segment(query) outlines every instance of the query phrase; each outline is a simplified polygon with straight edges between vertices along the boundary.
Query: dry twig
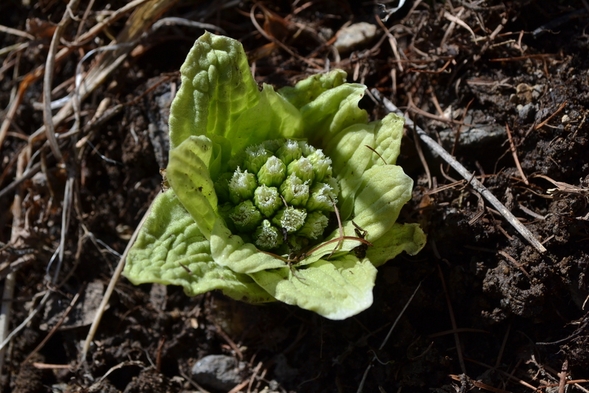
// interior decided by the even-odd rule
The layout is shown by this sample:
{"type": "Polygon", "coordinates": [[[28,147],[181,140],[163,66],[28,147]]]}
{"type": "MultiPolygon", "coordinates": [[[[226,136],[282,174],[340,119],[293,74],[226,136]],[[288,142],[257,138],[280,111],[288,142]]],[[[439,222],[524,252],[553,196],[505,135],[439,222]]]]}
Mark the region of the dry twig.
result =
{"type": "Polygon", "coordinates": [[[382,96],[378,90],[372,89],[372,94],[378,99],[382,101],[386,109],[399,115],[405,117],[407,127],[415,127],[419,138],[448,163],[470,183],[472,187],[480,193],[487,201],[493,205],[508,222],[533,246],[540,252],[544,254],[547,250],[524,225],[479,181],[463,166],[457,161],[443,148],[423,131],[420,127],[416,126],[412,120],[407,117],[389,100],[382,96]]]}
{"type": "Polygon", "coordinates": [[[70,0],[67,7],[69,11],[64,13],[60,22],[54,32],[51,42],[45,65],[45,70],[43,84],[43,100],[44,108],[43,112],[44,118],[46,136],[52,151],[58,161],[62,161],[62,155],[56,140],[51,108],[51,96],[53,75],[55,62],[55,58],[57,50],[57,46],[65,29],[71,20],[71,12],[77,8],[79,0],[70,0]]]}
{"type": "MultiPolygon", "coordinates": [[[[385,338],[379,347],[379,351],[382,350],[388,341],[394,329],[412,301],[419,290],[422,282],[420,282],[416,288],[411,296],[405,304],[403,308],[395,320],[385,338]]],[[[372,368],[377,357],[376,353],[373,353],[373,356],[366,369],[364,373],[361,381],[357,390],[357,393],[362,393],[366,379],[371,368],[372,368]]]]}
{"type": "MultiPolygon", "coordinates": [[[[114,12],[107,18],[94,26],[87,32],[78,38],[78,40],[70,45],[63,48],[54,56],[54,64],[60,63],[74,50],[81,45],[91,40],[97,35],[106,27],[117,20],[136,7],[147,2],[149,0],[134,0],[114,12]]],[[[17,95],[11,100],[6,111],[5,117],[0,128],[0,151],[5,137],[25,94],[29,87],[43,75],[45,71],[45,65],[40,65],[24,77],[19,86],[17,95]]],[[[57,126],[68,117],[71,115],[71,99],[68,104],[58,112],[52,119],[53,125],[57,126]]],[[[31,141],[35,140],[41,135],[45,133],[45,125],[43,125],[28,139],[31,141]]]]}
{"type": "Polygon", "coordinates": [[[141,221],[131,237],[123,254],[119,260],[118,264],[112,276],[106,291],[100,304],[97,310],[84,344],[79,361],[84,364],[91,343],[97,330],[107,305],[114,290],[116,284],[122,273],[129,250],[135,241],[151,210],[151,204],[150,207],[145,213],[141,221]]]}
{"type": "Polygon", "coordinates": [[[456,349],[460,366],[463,374],[466,374],[466,368],[462,351],[462,347],[460,339],[460,336],[457,331],[458,329],[455,316],[453,309],[452,303],[449,296],[446,284],[442,270],[439,264],[437,266],[440,279],[445,296],[449,314],[452,326],[454,339],[455,339],[456,349]]]}
{"type": "MultiPolygon", "coordinates": [[[[6,350],[6,346],[13,334],[8,334],[9,327],[12,310],[12,299],[14,294],[16,279],[15,273],[10,272],[5,279],[0,314],[0,346],[0,377],[2,374],[6,350]]],[[[25,224],[23,219],[24,213],[22,210],[22,196],[18,191],[15,195],[12,207],[13,220],[10,243],[16,246],[19,242],[21,233],[25,224]]],[[[18,158],[17,169],[17,175],[22,175],[24,168],[26,159],[24,154],[20,154],[18,158]]]]}
{"type": "Polygon", "coordinates": [[[517,149],[514,142],[509,126],[506,124],[506,130],[508,137],[511,152],[517,168],[520,175],[525,184],[529,186],[529,182],[521,166],[517,152],[517,149]]]}

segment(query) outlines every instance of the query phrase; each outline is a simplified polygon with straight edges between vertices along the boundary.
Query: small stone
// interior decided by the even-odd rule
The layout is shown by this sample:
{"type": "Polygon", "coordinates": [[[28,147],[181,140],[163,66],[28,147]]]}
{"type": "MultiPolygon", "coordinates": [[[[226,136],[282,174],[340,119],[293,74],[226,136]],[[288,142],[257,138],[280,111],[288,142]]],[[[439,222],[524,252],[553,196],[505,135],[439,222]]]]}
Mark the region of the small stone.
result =
{"type": "Polygon", "coordinates": [[[204,385],[208,387],[222,391],[228,391],[243,381],[247,373],[247,363],[239,361],[231,356],[221,355],[208,355],[196,362],[192,368],[192,373],[193,377],[197,383],[204,385]]]}
{"type": "Polygon", "coordinates": [[[362,22],[353,24],[338,31],[336,40],[334,46],[340,53],[352,51],[356,47],[369,42],[376,36],[377,26],[366,22],[362,22]]]}
{"type": "Polygon", "coordinates": [[[561,121],[562,124],[566,124],[570,122],[571,120],[568,114],[566,114],[562,116],[561,121]]]}
{"type": "Polygon", "coordinates": [[[517,104],[526,105],[535,102],[542,94],[544,90],[545,86],[541,84],[538,84],[533,86],[523,83],[521,83],[516,86],[516,94],[512,94],[510,97],[510,102],[517,104]]]}
{"type": "Polygon", "coordinates": [[[533,121],[534,118],[536,114],[536,108],[534,104],[530,103],[529,103],[525,105],[517,105],[518,115],[521,120],[525,122],[533,121]]]}
{"type": "MultiPolygon", "coordinates": [[[[86,287],[83,294],[79,300],[70,311],[65,320],[63,320],[58,330],[62,331],[89,325],[93,322],[104,292],[104,285],[100,280],[96,280],[89,283],[86,287]]],[[[62,317],[68,305],[68,302],[61,302],[57,300],[50,300],[46,303],[45,310],[44,322],[40,324],[39,328],[43,331],[47,331],[53,328],[59,321],[62,317]]]]}
{"type": "MultiPolygon", "coordinates": [[[[505,127],[490,123],[492,124],[480,125],[475,124],[472,128],[463,130],[460,134],[458,143],[459,149],[472,149],[489,148],[489,146],[499,146],[507,137],[505,127]]],[[[455,132],[452,130],[442,130],[439,133],[443,146],[449,149],[455,144],[455,132]]],[[[466,123],[473,123],[472,119],[467,116],[464,121],[466,123]]]]}
{"type": "Polygon", "coordinates": [[[538,85],[534,85],[532,91],[532,100],[535,102],[542,94],[545,88],[546,87],[542,84],[536,84],[538,85]]]}

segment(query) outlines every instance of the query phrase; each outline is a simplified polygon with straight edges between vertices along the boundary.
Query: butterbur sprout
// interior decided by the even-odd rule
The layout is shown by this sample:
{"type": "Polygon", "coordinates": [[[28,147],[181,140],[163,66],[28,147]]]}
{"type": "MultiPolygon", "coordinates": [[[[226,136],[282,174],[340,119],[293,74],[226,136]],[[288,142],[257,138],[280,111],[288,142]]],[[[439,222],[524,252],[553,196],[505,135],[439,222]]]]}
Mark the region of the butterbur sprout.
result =
{"type": "Polygon", "coordinates": [[[357,106],[365,91],[365,85],[345,83],[346,73],[340,70],[312,76],[294,85],[276,90],[266,83],[260,91],[252,76],[241,43],[229,38],[206,33],[196,41],[181,69],[182,84],[171,106],[169,164],[165,175],[170,188],[157,196],[136,241],[128,255],[125,276],[135,284],[152,282],[182,286],[189,296],[217,289],[233,298],[254,303],[280,301],[313,311],[329,319],[345,319],[370,307],[377,268],[403,251],[413,256],[425,245],[425,235],[418,225],[396,222],[401,208],[411,197],[412,181],[396,164],[404,121],[393,113],[378,121],[369,122],[367,113],[357,106]]]}

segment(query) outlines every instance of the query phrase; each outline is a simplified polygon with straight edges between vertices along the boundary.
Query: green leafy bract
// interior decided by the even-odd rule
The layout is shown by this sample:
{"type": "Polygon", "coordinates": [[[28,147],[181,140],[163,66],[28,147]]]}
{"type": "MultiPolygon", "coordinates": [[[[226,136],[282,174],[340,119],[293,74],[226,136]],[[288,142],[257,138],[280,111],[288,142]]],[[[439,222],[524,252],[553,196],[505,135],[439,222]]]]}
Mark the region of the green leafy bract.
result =
{"type": "Polygon", "coordinates": [[[404,121],[392,113],[380,121],[368,122],[368,114],[357,106],[365,91],[365,85],[345,83],[346,73],[340,70],[312,76],[292,86],[277,90],[265,84],[260,91],[252,76],[241,43],[229,38],[206,33],[196,41],[181,69],[182,85],[172,104],[169,123],[171,147],[166,175],[170,188],[156,197],[148,217],[128,255],[125,275],[135,284],[153,282],[182,286],[189,296],[217,289],[233,298],[253,302],[280,301],[316,312],[330,319],[343,319],[361,312],[372,304],[372,291],[378,266],[402,252],[414,255],[425,245],[425,235],[417,224],[396,223],[401,208],[411,197],[412,181],[395,163],[399,153],[404,121]],[[331,158],[334,176],[340,187],[337,206],[343,228],[335,228],[319,243],[289,261],[288,255],[276,255],[257,249],[254,244],[232,232],[224,218],[215,189],[215,183],[221,174],[230,170],[235,158],[249,146],[280,138],[305,140],[331,158]],[[357,236],[358,226],[365,231],[365,238],[371,245],[363,252],[356,252],[368,246],[357,236]]]}

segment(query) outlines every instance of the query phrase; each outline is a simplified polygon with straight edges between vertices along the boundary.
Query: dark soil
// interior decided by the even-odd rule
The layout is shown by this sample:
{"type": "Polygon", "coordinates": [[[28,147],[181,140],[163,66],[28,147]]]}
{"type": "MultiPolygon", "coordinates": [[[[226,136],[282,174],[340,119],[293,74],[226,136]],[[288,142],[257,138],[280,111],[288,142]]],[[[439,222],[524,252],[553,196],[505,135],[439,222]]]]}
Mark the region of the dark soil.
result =
{"type": "MultiPolygon", "coordinates": [[[[45,64],[52,35],[66,11],[66,2],[47,0],[36,2],[3,1],[0,5],[0,24],[27,34],[21,37],[1,29],[0,120],[11,118],[5,137],[0,136],[0,269],[3,280],[11,271],[16,281],[13,296],[7,290],[3,305],[12,304],[8,333],[32,317],[7,344],[1,382],[5,392],[145,392],[216,391],[193,380],[191,365],[209,354],[223,354],[246,363],[238,392],[317,392],[480,391],[503,392],[558,391],[559,382],[578,392],[589,389],[589,32],[589,11],[586,0],[464,1],[410,1],[381,25],[375,18],[376,6],[345,0],[267,2],[254,8],[253,15],[268,35],[289,50],[272,43],[257,30],[250,18],[253,2],[197,2],[149,1],[149,9],[164,6],[153,21],[171,17],[211,24],[243,42],[258,81],[283,86],[329,68],[344,68],[352,81],[378,89],[474,173],[549,250],[541,254],[442,161],[422,146],[427,172],[417,152],[412,130],[407,128],[400,163],[415,181],[414,198],[401,214],[404,222],[419,222],[428,234],[428,246],[413,259],[403,255],[380,268],[373,307],[346,321],[330,321],[306,311],[280,304],[253,306],[212,293],[188,299],[179,288],[156,285],[135,286],[120,278],[84,362],[80,362],[82,347],[97,307],[130,237],[160,187],[159,169],[166,167],[168,107],[180,81],[178,69],[202,28],[172,21],[152,31],[146,17],[138,24],[144,35],[134,42],[123,62],[81,102],[78,131],[73,111],[55,127],[63,160],[57,159],[43,133],[43,72],[34,72],[45,64]],[[374,39],[337,54],[332,49],[335,35],[346,23],[364,21],[379,26],[374,39]],[[9,114],[20,88],[22,100],[13,115],[9,114]],[[507,129],[514,143],[512,154],[507,129]]],[[[54,101],[73,92],[78,62],[91,50],[108,46],[132,22],[129,12],[82,43],[79,38],[128,2],[83,1],[72,11],[75,18],[65,28],[57,50],[70,46],[72,51],[55,61],[51,97],[54,101]]],[[[83,73],[105,63],[111,51],[96,53],[80,64],[83,73]]],[[[361,103],[375,118],[385,115],[384,107],[368,95],[361,103]]]]}

